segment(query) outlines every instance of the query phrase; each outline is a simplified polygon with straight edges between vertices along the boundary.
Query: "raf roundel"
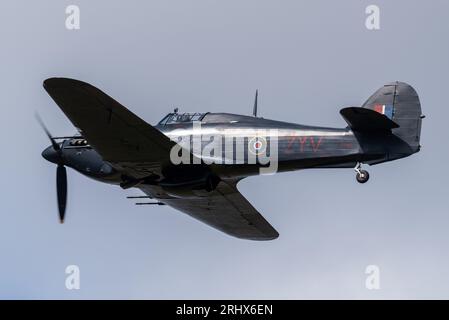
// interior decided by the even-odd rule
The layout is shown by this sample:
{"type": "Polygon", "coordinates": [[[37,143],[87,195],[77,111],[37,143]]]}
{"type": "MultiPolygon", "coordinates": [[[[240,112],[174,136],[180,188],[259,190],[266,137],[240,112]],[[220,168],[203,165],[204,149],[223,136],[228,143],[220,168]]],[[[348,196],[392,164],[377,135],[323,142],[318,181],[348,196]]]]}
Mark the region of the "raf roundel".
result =
{"type": "Polygon", "coordinates": [[[249,150],[252,153],[256,155],[258,155],[262,154],[266,151],[267,143],[266,139],[263,137],[255,137],[251,139],[248,144],[249,150]]]}

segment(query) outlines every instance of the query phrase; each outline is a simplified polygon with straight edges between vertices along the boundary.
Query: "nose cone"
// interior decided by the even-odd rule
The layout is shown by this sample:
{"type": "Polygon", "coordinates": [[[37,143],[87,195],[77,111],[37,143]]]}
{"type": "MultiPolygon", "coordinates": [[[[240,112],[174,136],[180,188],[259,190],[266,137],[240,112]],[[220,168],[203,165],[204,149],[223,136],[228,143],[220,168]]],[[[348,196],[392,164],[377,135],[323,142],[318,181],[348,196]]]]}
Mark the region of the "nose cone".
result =
{"type": "Polygon", "coordinates": [[[52,147],[54,146],[48,146],[42,153],[42,157],[48,161],[54,163],[58,163],[60,159],[60,157],[56,150],[52,147]]]}

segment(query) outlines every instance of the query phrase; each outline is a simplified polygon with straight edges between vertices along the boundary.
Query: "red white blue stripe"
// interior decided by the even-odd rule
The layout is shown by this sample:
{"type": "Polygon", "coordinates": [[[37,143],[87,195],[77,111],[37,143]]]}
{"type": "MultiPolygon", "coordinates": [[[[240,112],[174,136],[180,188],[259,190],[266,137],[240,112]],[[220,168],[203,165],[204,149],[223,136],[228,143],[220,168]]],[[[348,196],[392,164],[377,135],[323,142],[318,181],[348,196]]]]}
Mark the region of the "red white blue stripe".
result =
{"type": "Polygon", "coordinates": [[[378,112],[386,116],[391,119],[392,119],[393,115],[393,105],[389,105],[383,104],[384,105],[379,104],[375,104],[373,110],[374,108],[374,111],[378,112]]]}

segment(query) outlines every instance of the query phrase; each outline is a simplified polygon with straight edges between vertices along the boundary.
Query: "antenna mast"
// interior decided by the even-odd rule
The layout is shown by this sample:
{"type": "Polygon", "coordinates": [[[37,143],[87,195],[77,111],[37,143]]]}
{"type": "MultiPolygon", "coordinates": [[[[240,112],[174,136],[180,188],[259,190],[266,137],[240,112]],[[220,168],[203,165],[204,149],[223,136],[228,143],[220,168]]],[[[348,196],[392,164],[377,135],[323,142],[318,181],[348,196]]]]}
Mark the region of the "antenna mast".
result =
{"type": "Polygon", "coordinates": [[[254,103],[253,112],[253,116],[256,117],[257,117],[257,113],[258,101],[258,90],[256,90],[254,103]]]}

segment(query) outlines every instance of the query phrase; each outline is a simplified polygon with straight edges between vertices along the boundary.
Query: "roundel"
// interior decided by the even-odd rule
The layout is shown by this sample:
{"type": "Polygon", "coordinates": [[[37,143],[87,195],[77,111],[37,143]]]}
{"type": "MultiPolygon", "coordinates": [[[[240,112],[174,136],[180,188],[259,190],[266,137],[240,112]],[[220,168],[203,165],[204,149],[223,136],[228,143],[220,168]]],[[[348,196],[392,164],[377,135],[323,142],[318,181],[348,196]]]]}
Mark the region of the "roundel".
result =
{"type": "Polygon", "coordinates": [[[257,155],[263,154],[266,150],[267,146],[267,142],[265,138],[263,137],[254,137],[249,141],[248,146],[249,151],[254,154],[257,155]]]}

